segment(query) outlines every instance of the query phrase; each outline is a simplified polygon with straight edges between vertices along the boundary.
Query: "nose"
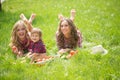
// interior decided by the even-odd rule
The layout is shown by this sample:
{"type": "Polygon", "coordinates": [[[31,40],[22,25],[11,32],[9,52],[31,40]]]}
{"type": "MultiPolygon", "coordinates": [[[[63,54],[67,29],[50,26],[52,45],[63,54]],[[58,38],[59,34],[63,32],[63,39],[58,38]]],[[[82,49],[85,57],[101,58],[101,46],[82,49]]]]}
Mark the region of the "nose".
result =
{"type": "Polygon", "coordinates": [[[62,29],[66,28],[64,27],[66,26],[62,26],[62,29]]]}
{"type": "Polygon", "coordinates": [[[20,32],[23,32],[25,30],[21,29],[20,28],[20,32]]]}
{"type": "Polygon", "coordinates": [[[18,31],[21,32],[23,32],[23,30],[18,31]]]}

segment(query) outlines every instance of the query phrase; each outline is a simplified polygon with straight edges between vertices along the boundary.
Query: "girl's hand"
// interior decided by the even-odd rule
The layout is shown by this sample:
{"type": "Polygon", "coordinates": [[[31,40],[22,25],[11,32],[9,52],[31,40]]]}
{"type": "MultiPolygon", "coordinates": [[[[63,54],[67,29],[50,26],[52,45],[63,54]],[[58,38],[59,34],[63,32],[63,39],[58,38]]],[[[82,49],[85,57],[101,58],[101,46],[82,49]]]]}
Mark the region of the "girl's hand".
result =
{"type": "Polygon", "coordinates": [[[19,57],[22,57],[23,55],[23,53],[19,51],[18,54],[19,57]]]}
{"type": "Polygon", "coordinates": [[[67,48],[66,49],[62,49],[58,51],[58,54],[62,54],[70,51],[72,49],[67,48]]]}
{"type": "Polygon", "coordinates": [[[16,55],[18,52],[18,48],[15,46],[14,47],[13,45],[12,50],[16,55]]]}

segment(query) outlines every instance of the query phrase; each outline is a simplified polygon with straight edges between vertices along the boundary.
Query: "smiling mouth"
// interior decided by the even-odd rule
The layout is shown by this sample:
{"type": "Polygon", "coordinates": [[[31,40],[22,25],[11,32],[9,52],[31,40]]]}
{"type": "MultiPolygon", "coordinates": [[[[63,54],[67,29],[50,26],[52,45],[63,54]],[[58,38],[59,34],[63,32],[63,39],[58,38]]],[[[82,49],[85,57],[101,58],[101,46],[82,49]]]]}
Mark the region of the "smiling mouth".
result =
{"type": "Polygon", "coordinates": [[[18,35],[23,36],[24,36],[24,33],[21,33],[18,35]]]}
{"type": "Polygon", "coordinates": [[[36,39],[31,39],[34,41],[36,41],[36,39]]]}
{"type": "Polygon", "coordinates": [[[19,33],[19,37],[23,38],[24,36],[25,38],[25,33],[19,33]]]}
{"type": "Polygon", "coordinates": [[[61,32],[66,33],[68,31],[63,31],[61,32]]]}

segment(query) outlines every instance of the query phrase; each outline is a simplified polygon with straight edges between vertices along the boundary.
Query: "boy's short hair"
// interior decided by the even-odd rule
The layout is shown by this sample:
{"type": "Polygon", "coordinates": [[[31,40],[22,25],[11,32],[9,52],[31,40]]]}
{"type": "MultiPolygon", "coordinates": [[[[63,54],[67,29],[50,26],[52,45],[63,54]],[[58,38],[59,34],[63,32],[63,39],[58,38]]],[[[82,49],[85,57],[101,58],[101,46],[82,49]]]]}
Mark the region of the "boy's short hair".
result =
{"type": "Polygon", "coordinates": [[[42,35],[42,33],[40,29],[38,28],[33,28],[31,32],[31,36],[34,32],[35,33],[39,34],[40,38],[42,35]]]}

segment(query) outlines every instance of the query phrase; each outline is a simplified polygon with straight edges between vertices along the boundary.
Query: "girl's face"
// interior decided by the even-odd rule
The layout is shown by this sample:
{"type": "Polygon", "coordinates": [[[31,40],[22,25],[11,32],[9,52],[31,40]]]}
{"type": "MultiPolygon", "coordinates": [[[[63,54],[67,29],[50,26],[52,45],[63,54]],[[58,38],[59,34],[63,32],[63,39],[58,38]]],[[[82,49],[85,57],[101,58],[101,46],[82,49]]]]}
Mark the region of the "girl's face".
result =
{"type": "Polygon", "coordinates": [[[31,40],[34,42],[36,42],[40,40],[40,37],[38,33],[32,33],[31,36],[31,40]]]}
{"type": "Polygon", "coordinates": [[[17,35],[20,40],[24,40],[25,38],[26,32],[25,27],[21,25],[22,26],[18,26],[17,29],[16,33],[17,35]]]}
{"type": "Polygon", "coordinates": [[[70,34],[71,30],[69,25],[67,21],[65,19],[62,23],[61,21],[61,32],[65,35],[66,35],[70,34]]]}

